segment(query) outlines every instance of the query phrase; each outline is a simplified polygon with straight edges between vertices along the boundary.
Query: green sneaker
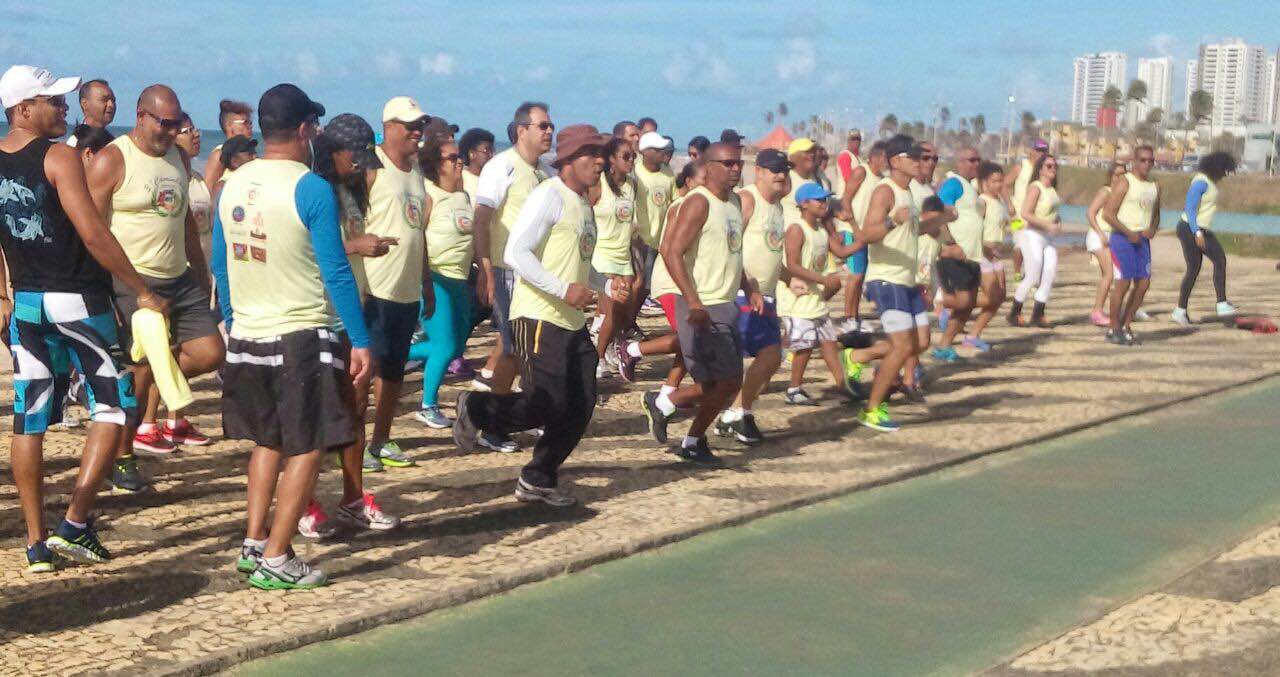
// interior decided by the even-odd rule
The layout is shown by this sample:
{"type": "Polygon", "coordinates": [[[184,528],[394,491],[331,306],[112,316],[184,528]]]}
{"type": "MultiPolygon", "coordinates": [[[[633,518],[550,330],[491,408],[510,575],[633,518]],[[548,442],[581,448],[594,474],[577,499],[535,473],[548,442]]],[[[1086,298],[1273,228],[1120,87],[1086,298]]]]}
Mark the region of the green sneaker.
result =
{"type": "Polygon", "coordinates": [[[383,465],[388,467],[399,468],[413,466],[414,462],[406,456],[396,441],[387,441],[378,448],[369,448],[367,451],[383,465]]]}
{"type": "Polygon", "coordinates": [[[859,423],[867,427],[883,432],[895,432],[900,429],[900,425],[889,417],[887,403],[882,403],[874,409],[865,410],[858,415],[857,419],[859,423]]]}
{"type": "Polygon", "coordinates": [[[49,538],[47,542],[49,549],[56,553],[75,561],[85,563],[102,563],[111,559],[110,553],[100,542],[94,529],[93,520],[88,519],[85,528],[78,528],[63,519],[55,531],[54,535],[49,538]]]}
{"type": "Polygon", "coordinates": [[[252,574],[258,567],[262,557],[262,549],[254,544],[246,543],[242,543],[239,555],[236,562],[236,570],[241,573],[252,574]]]}
{"type": "Polygon", "coordinates": [[[284,563],[277,567],[270,566],[264,557],[248,580],[251,587],[266,590],[314,589],[327,585],[327,577],[322,571],[312,568],[295,556],[289,556],[284,563]]]}
{"type": "Polygon", "coordinates": [[[848,381],[854,383],[860,382],[862,374],[866,366],[865,363],[858,362],[852,359],[853,349],[843,349],[840,354],[841,362],[845,372],[845,376],[848,381]]]}
{"type": "Polygon", "coordinates": [[[34,544],[27,547],[26,552],[28,564],[28,571],[34,573],[44,573],[56,571],[56,561],[55,556],[44,541],[39,541],[34,544]]]}

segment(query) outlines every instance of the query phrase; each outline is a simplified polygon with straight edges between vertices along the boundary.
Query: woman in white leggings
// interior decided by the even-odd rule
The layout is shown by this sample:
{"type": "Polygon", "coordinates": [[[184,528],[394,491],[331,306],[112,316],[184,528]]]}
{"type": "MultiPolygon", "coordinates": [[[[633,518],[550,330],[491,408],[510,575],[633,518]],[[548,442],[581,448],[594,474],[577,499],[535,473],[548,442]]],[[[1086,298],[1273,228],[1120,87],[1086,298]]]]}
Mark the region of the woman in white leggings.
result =
{"type": "Polygon", "coordinates": [[[1040,327],[1052,326],[1044,317],[1045,307],[1049,300],[1058,265],[1058,252],[1050,240],[1060,229],[1059,200],[1056,188],[1057,158],[1046,154],[1036,164],[1022,205],[1018,206],[1020,215],[1027,225],[1020,231],[1017,243],[1023,255],[1023,279],[1016,290],[1008,318],[1011,325],[1022,326],[1021,311],[1027,296],[1035,287],[1034,304],[1029,324],[1040,327]]]}

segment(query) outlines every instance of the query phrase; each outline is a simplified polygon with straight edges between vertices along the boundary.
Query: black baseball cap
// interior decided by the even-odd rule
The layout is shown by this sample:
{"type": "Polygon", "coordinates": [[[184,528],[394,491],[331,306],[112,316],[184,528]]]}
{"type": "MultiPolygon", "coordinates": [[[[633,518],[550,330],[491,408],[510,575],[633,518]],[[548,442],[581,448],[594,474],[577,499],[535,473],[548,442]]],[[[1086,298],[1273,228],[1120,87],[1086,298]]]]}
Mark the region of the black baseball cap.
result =
{"type": "Polygon", "coordinates": [[[763,149],[757,156],[755,164],[759,167],[763,168],[775,173],[782,173],[786,172],[792,168],[792,164],[787,157],[782,151],[775,149],[763,149]]]}
{"type": "Polygon", "coordinates": [[[259,100],[258,109],[259,128],[264,134],[272,132],[293,129],[313,116],[317,118],[326,115],[324,106],[311,100],[301,89],[291,83],[282,83],[267,90],[259,100]]]}
{"type": "Polygon", "coordinates": [[[442,118],[437,116],[431,116],[423,132],[423,138],[428,139],[437,136],[447,136],[451,138],[459,132],[459,126],[455,124],[451,124],[442,118]]]}
{"type": "Polygon", "coordinates": [[[737,145],[741,145],[741,143],[746,137],[740,134],[733,129],[724,129],[720,136],[720,142],[723,143],[737,145]]]}
{"type": "Polygon", "coordinates": [[[325,127],[323,132],[339,149],[352,151],[352,165],[363,170],[379,169],[383,166],[374,149],[375,136],[372,127],[360,116],[345,112],[333,118],[325,127]]]}

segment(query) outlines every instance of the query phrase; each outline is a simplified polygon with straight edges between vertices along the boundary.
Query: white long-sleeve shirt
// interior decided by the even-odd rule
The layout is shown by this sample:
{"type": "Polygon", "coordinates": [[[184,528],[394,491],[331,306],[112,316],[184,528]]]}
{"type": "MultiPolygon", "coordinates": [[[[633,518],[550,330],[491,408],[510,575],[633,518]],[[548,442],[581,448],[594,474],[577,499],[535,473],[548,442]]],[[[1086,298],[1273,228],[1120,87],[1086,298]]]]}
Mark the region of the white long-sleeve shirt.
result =
{"type": "MultiPolygon", "coordinates": [[[[533,190],[523,205],[504,250],[504,262],[518,277],[541,291],[559,298],[565,298],[569,287],[569,283],[558,278],[544,267],[536,252],[550,234],[550,230],[561,218],[564,205],[562,195],[553,184],[562,182],[559,176],[544,182],[533,190]]],[[[608,293],[611,285],[593,270],[589,280],[589,286],[597,291],[608,293]]]]}

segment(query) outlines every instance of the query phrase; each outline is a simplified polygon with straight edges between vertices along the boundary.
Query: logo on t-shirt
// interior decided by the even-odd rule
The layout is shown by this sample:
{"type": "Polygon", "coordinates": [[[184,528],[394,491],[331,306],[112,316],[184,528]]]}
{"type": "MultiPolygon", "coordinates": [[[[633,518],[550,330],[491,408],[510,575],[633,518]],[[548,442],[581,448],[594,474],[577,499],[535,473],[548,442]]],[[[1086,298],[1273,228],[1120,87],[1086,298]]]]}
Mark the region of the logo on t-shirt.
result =
{"type": "Polygon", "coordinates": [[[729,251],[734,254],[742,251],[742,223],[740,218],[735,215],[731,215],[726,218],[726,235],[729,251]]]}
{"type": "Polygon", "coordinates": [[[579,247],[580,255],[583,261],[589,261],[593,255],[597,240],[597,229],[593,214],[590,210],[584,208],[584,217],[579,232],[579,247]]]}
{"type": "Polygon", "coordinates": [[[661,188],[651,190],[651,200],[657,207],[665,207],[669,201],[669,196],[666,190],[661,188]]]}
{"type": "Polygon", "coordinates": [[[763,234],[767,248],[771,251],[777,252],[782,250],[785,237],[785,231],[782,220],[775,215],[775,218],[770,218],[766,223],[764,229],[763,234]]]}
{"type": "Polygon", "coordinates": [[[422,200],[418,197],[414,195],[406,193],[404,197],[404,213],[406,221],[411,228],[418,229],[422,228],[423,207],[422,200]]]}
{"type": "Polygon", "coordinates": [[[234,259],[240,261],[247,261],[249,257],[248,254],[248,245],[241,243],[233,243],[232,246],[234,259]]]}
{"type": "Polygon", "coordinates": [[[455,211],[454,214],[454,224],[457,231],[462,234],[470,234],[472,231],[472,215],[465,212],[455,211]]]}
{"type": "Polygon", "coordinates": [[[151,184],[151,206],[153,211],[160,216],[168,218],[183,214],[186,206],[183,188],[177,180],[171,177],[159,177],[151,184]]]}
{"type": "Polygon", "coordinates": [[[233,207],[232,214],[232,218],[234,222],[239,223],[243,222],[245,216],[245,212],[242,206],[237,206],[233,207]]]}
{"type": "Polygon", "coordinates": [[[620,199],[615,202],[614,216],[616,220],[621,223],[630,223],[634,215],[634,201],[627,199],[620,199]]]}
{"type": "Polygon", "coordinates": [[[42,183],[33,190],[27,186],[22,177],[12,179],[0,177],[0,214],[3,218],[4,224],[16,240],[29,241],[45,237],[43,226],[43,207],[45,195],[45,187],[42,183]]]}
{"type": "Polygon", "coordinates": [[[267,248],[254,245],[250,245],[250,251],[251,255],[254,260],[263,263],[267,262],[267,248]]]}

